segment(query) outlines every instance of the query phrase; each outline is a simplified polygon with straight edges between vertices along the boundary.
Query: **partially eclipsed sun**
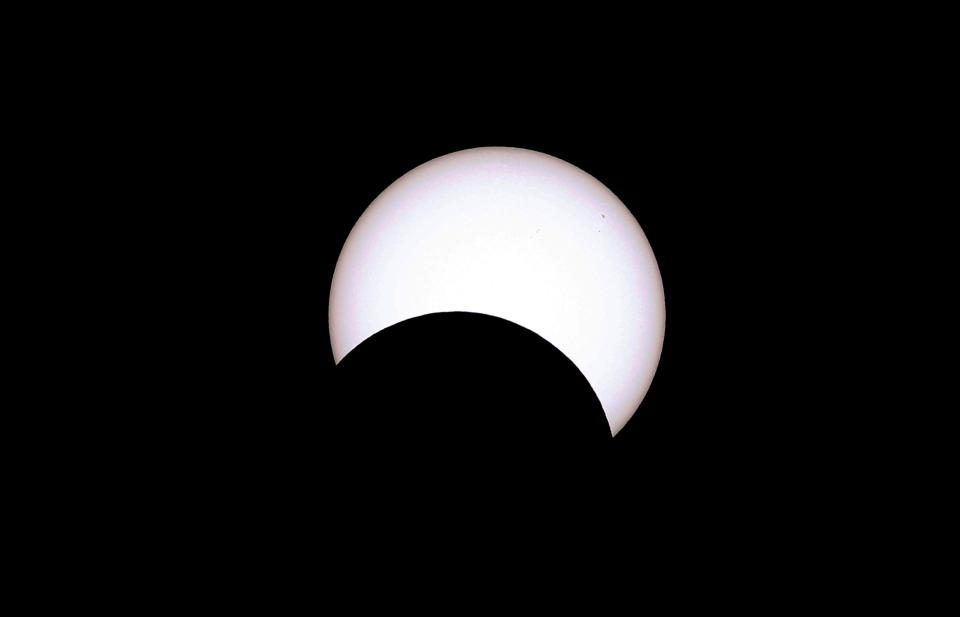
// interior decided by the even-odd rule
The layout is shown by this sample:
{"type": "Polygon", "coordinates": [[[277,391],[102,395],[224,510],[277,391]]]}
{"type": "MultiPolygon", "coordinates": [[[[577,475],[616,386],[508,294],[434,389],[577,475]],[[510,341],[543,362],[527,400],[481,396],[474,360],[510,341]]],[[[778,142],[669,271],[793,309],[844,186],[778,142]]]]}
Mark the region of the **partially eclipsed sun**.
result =
{"type": "Polygon", "coordinates": [[[646,394],[658,364],[664,336],[665,311],[662,282],[654,254],[638,222],[614,194],[589,174],[552,156],[524,149],[489,147],[456,152],[422,164],[394,182],[370,204],[349,234],[336,266],[329,301],[330,338],[336,363],[372,334],[402,321],[425,314],[453,311],[481,313],[506,319],[537,333],[572,360],[594,389],[615,435],[629,420],[646,394]]]}

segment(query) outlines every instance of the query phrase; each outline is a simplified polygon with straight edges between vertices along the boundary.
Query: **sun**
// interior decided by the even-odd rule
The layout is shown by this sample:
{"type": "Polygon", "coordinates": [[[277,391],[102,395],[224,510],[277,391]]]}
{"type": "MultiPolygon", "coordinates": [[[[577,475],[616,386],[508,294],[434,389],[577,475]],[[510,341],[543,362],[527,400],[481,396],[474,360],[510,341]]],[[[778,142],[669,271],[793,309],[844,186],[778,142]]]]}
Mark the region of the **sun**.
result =
{"type": "MultiPolygon", "coordinates": [[[[615,435],[635,412],[652,382],[663,344],[665,317],[663,286],[653,251],[634,215],[609,189],[582,169],[546,154],[518,148],[486,147],[455,152],[420,165],[391,184],[366,209],[347,238],[336,267],[330,291],[329,322],[332,351],[337,362],[368,337],[401,321],[427,314],[454,311],[480,313],[508,320],[539,334],[567,356],[585,376],[600,401],[615,435]]],[[[634,204],[635,211],[643,213],[643,204],[634,204]]]]}

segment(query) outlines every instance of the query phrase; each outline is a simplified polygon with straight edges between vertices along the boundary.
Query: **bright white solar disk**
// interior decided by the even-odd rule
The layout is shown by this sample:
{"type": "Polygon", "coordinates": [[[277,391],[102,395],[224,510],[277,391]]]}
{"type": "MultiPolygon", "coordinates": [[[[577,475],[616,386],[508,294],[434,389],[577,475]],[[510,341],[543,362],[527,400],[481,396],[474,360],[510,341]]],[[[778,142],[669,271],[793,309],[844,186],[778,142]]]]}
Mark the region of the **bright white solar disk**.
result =
{"type": "Polygon", "coordinates": [[[369,336],[407,319],[431,313],[454,311],[480,313],[507,319],[538,334],[567,356],[579,369],[595,391],[615,435],[636,410],[651,384],[660,356],[664,334],[665,312],[662,282],[654,254],[638,222],[614,194],[589,174],[555,157],[525,149],[488,147],[461,151],[434,159],[403,175],[379,195],[363,213],[346,240],[335,270],[329,300],[330,339],[336,363],[369,336]]]}

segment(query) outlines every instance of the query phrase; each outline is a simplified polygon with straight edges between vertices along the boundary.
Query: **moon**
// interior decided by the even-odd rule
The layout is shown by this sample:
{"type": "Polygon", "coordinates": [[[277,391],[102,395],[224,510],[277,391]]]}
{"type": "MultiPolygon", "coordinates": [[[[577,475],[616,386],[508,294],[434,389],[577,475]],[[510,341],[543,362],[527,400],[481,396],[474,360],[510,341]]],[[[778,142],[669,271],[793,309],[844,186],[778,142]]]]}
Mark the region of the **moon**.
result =
{"type": "Polygon", "coordinates": [[[549,155],[525,149],[502,147],[483,147],[455,152],[426,162],[397,179],[366,208],[346,239],[333,274],[329,303],[330,340],[336,364],[369,336],[409,318],[440,312],[474,312],[502,318],[534,331],[575,363],[595,392],[615,436],[636,411],[650,386],[659,361],[664,338],[665,314],[663,286],[655,255],[637,220],[618,198],[597,179],[573,165],[549,155]]]}

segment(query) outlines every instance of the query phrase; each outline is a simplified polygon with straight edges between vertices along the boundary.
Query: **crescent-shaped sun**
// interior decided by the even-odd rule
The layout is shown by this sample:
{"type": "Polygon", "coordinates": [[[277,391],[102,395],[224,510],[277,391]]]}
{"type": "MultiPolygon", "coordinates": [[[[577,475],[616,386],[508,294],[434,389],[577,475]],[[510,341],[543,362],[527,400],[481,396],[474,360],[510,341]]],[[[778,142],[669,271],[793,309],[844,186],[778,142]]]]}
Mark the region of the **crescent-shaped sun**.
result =
{"type": "Polygon", "coordinates": [[[555,346],[579,368],[598,396],[614,435],[625,425],[645,396],[658,364],[664,336],[665,312],[662,281],[654,254],[636,218],[610,190],[584,171],[555,157],[521,148],[486,147],[460,151],[426,162],[395,181],[370,204],[350,233],[340,254],[330,291],[329,320],[331,346],[337,362],[370,335],[402,321],[429,313],[457,311],[481,313],[506,319],[535,332],[555,346]]]}

